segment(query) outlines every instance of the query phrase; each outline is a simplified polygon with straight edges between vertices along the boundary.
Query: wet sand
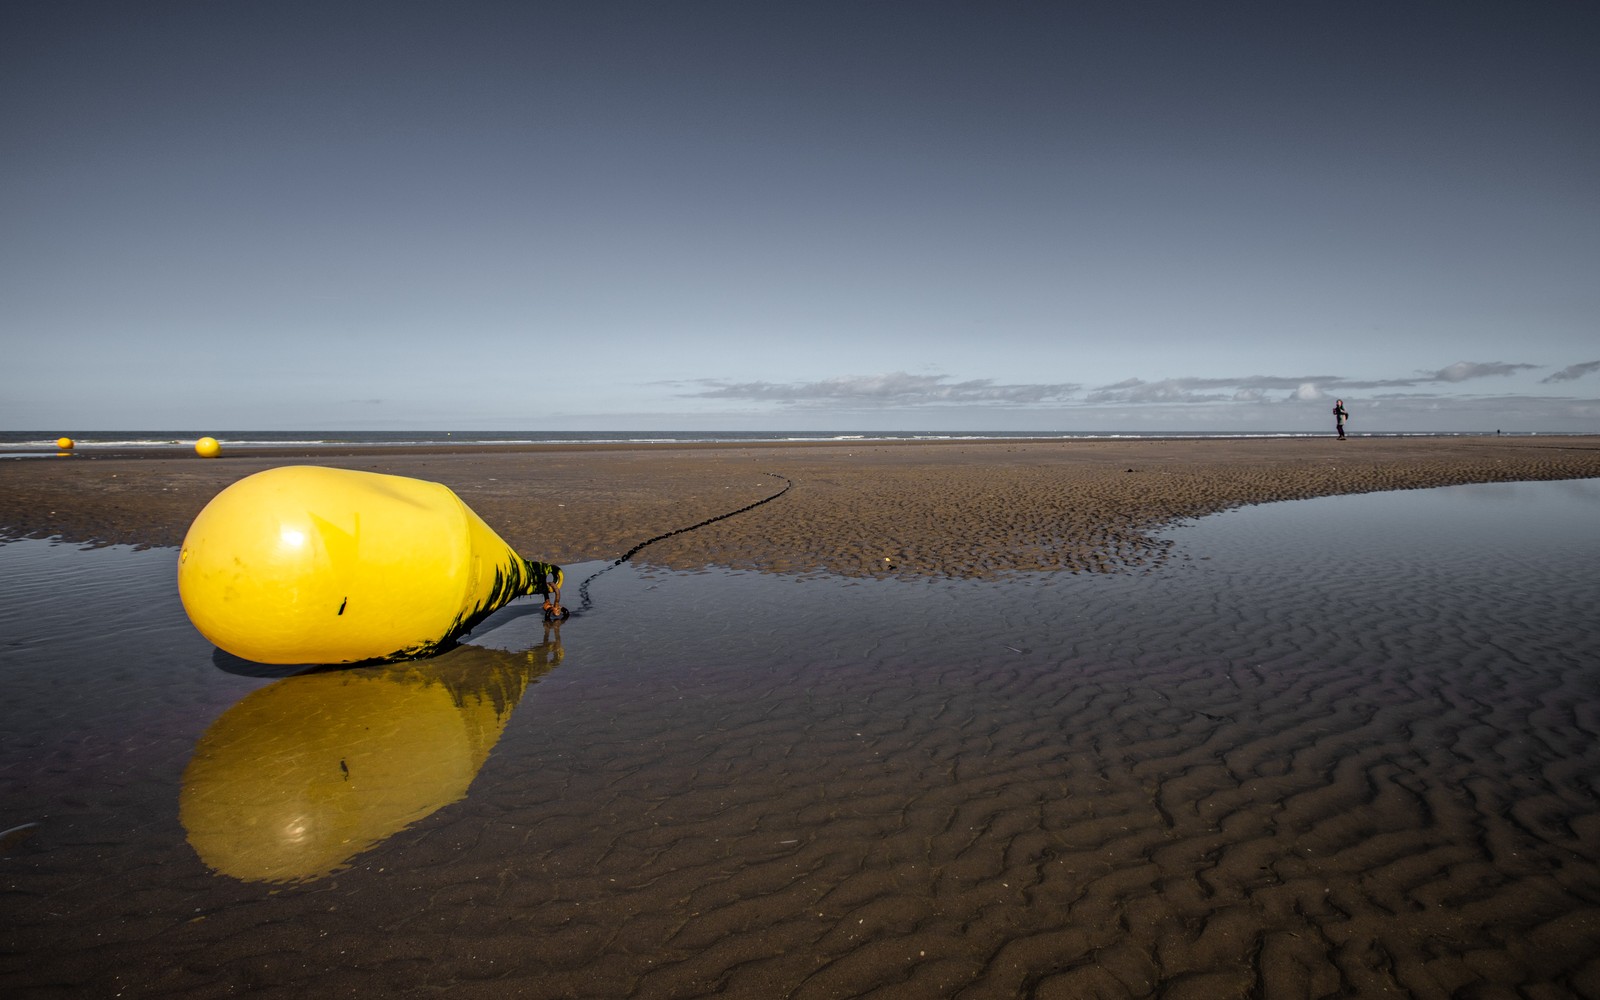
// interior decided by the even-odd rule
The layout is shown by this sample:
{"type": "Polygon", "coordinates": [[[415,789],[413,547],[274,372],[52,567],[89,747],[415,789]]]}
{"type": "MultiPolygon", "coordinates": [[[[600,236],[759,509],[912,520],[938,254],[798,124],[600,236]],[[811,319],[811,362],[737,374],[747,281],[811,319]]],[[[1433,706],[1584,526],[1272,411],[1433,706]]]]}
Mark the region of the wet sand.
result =
{"type": "MultiPolygon", "coordinates": [[[[563,556],[619,553],[644,538],[767,496],[792,482],[782,499],[645,550],[696,566],[716,559],[805,568],[834,557],[847,573],[1001,577],[933,583],[618,567],[598,579],[595,611],[544,631],[532,605],[503,614],[540,670],[500,688],[492,726],[478,696],[445,704],[488,749],[469,790],[323,875],[284,885],[228,875],[193,842],[197,763],[229,737],[229,716],[329,675],[271,679],[227,671],[184,618],[172,589],[172,553],[0,546],[0,663],[9,681],[0,752],[5,868],[0,903],[0,993],[10,996],[437,995],[476,997],[1600,997],[1600,698],[1593,484],[1560,484],[1591,499],[1541,537],[1544,507],[1443,507],[1439,498],[1378,496],[1244,512],[1195,526],[1156,572],[1004,578],[1019,551],[992,527],[1068,518],[1127,545],[1102,549],[1107,567],[1167,553],[1124,508],[1170,517],[1283,496],[1434,485],[1431,479],[1593,477],[1594,440],[1545,443],[1378,442],[1364,466],[1346,457],[1367,442],[1142,442],[1135,444],[696,449],[329,456],[326,461],[448,481],[520,546],[539,552],[540,519],[581,497],[563,556]],[[879,570],[863,521],[935,555],[879,570]],[[1229,517],[1245,525],[1229,542],[1195,547],[1229,517]]],[[[172,458],[29,460],[0,468],[8,512],[19,483],[36,474],[91,530],[116,493],[71,484],[117,480],[135,537],[164,545],[220,485],[285,458],[207,461],[172,458]]],[[[365,744],[299,732],[299,744],[324,747],[328,785],[371,778],[365,744]]],[[[446,682],[466,650],[390,672],[446,682]]],[[[434,716],[388,712],[406,749],[434,716]]]]}
{"type": "Polygon", "coordinates": [[[785,492],[781,499],[681,536],[664,538],[640,554],[643,561],[677,570],[709,566],[850,576],[978,578],[1035,570],[1102,571],[1147,564],[1164,551],[1150,532],[1171,522],[1250,504],[1322,496],[1490,482],[1600,477],[1600,437],[1482,438],[1267,439],[1094,441],[914,442],[743,445],[513,446],[242,451],[211,460],[169,452],[112,452],[0,462],[0,538],[51,537],[82,543],[175,547],[202,506],[227,484],[259,470],[285,464],[319,464],[412,476],[446,483],[525,556],[561,563],[614,559],[638,544],[785,492]]]}

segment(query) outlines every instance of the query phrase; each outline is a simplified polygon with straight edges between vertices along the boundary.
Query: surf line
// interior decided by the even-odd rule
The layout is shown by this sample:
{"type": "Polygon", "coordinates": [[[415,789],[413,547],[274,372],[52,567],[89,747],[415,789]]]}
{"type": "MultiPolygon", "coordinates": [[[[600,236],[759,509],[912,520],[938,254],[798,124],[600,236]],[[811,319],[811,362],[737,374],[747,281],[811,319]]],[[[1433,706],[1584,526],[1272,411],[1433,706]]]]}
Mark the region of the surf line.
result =
{"type": "Polygon", "coordinates": [[[604,573],[626,562],[650,545],[668,538],[694,531],[712,524],[741,514],[780,498],[792,488],[793,482],[781,474],[773,473],[764,474],[781,481],[785,484],[777,493],[734,510],[719,514],[694,524],[666,532],[648,539],[634,546],[614,561],[592,574],[581,583],[578,589],[579,607],[570,611],[571,617],[577,617],[593,607],[588,588],[591,582],[604,573]]]}

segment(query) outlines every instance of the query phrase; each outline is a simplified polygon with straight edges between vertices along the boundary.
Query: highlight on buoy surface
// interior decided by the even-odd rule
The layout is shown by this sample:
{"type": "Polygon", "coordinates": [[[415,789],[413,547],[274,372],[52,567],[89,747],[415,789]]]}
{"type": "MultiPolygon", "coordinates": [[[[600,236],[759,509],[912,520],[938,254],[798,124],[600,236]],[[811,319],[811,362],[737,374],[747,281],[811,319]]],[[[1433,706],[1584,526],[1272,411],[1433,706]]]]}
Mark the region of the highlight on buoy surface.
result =
{"type": "Polygon", "coordinates": [[[71,451],[75,446],[75,442],[71,437],[63,436],[58,438],[56,444],[58,448],[63,451],[71,451]]]}
{"type": "Polygon", "coordinates": [[[221,452],[220,443],[213,437],[205,436],[196,440],[195,451],[200,457],[209,458],[217,457],[221,452]]]}
{"type": "Polygon", "coordinates": [[[212,499],[191,524],[179,554],[178,590],[186,612],[197,629],[219,648],[250,661],[275,664],[327,664],[408,659],[438,653],[484,618],[519,595],[550,594],[558,602],[562,576],[558,566],[523,559],[447,486],[405,477],[314,466],[286,466],[241,478],[212,499]]]}

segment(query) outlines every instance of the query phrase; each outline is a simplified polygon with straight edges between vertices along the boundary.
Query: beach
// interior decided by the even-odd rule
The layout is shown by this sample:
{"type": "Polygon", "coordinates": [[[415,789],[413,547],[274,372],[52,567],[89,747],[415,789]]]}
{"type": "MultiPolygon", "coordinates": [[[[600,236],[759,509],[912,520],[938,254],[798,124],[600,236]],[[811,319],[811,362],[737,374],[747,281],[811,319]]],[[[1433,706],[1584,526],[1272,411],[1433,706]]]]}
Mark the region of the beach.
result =
{"type": "Polygon", "coordinates": [[[127,451],[0,463],[0,538],[53,537],[81,543],[176,547],[199,509],[226,485],[256,471],[285,464],[327,465],[423,478],[447,484],[523,555],[559,564],[617,558],[638,544],[754,504],[746,513],[652,543],[639,558],[673,570],[714,566],[779,572],[917,578],[982,578],[1023,570],[1105,571],[1147,565],[1163,551],[1151,532],[1163,525],[1244,505],[1313,497],[1475,483],[1600,477],[1600,437],[1482,437],[1471,438],[1225,439],[805,443],[752,445],[541,445],[495,447],[254,449],[207,460],[189,453],[127,451]],[[782,491],[781,502],[760,503],[782,491]]]}
{"type": "Polygon", "coordinates": [[[1,463],[0,648],[0,991],[9,996],[299,996],[960,998],[1600,997],[1600,638],[1592,619],[1600,600],[1600,439],[1444,439],[451,449],[226,455],[85,455],[1,463]],[[174,549],[194,513],[225,484],[268,466],[308,462],[434,478],[451,486],[525,555],[562,561],[588,589],[580,614],[551,626],[534,600],[515,602],[475,628],[465,644],[429,660],[338,670],[273,669],[223,655],[193,629],[176,597],[174,549]]]}

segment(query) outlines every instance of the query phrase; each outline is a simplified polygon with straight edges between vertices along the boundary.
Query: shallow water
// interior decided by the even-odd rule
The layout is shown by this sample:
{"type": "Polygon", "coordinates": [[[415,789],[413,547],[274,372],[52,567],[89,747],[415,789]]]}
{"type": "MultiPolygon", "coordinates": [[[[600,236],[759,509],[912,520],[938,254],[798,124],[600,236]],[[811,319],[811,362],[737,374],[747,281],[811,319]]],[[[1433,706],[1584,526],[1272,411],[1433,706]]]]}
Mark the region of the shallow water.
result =
{"type": "Polygon", "coordinates": [[[1174,551],[1162,568],[1129,576],[1053,575],[997,583],[861,581],[615,567],[592,579],[590,610],[550,631],[530,603],[497,614],[461,649],[422,664],[284,677],[215,652],[188,624],[176,599],[172,550],[81,550],[32,541],[0,546],[0,669],[7,686],[0,757],[4,896],[0,904],[0,989],[133,996],[437,991],[469,996],[1161,996],[1600,995],[1600,481],[1482,486],[1322,499],[1239,510],[1173,529],[1174,551]]]}

